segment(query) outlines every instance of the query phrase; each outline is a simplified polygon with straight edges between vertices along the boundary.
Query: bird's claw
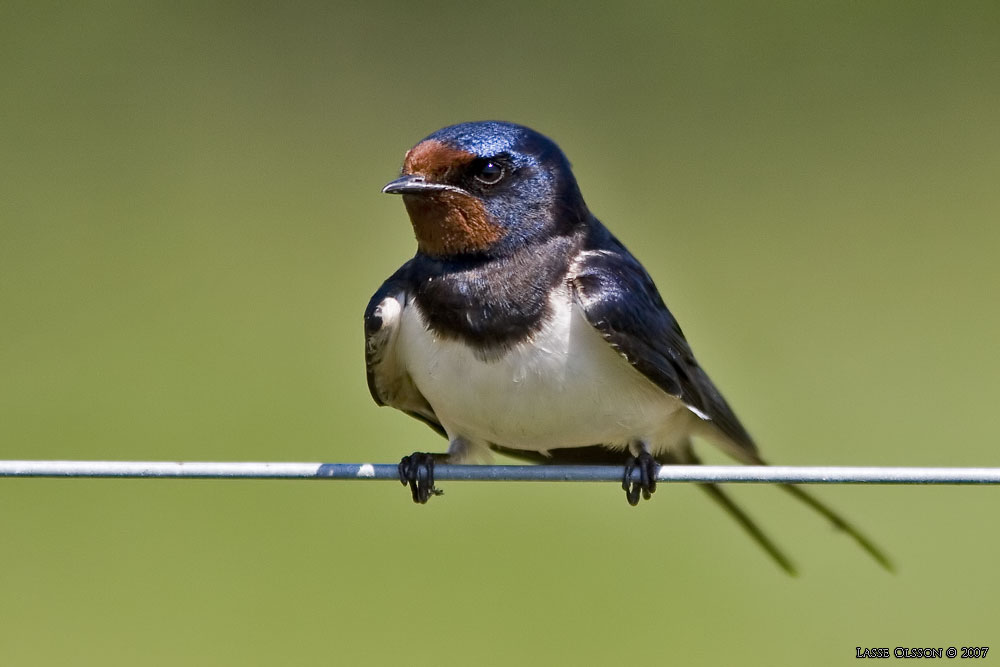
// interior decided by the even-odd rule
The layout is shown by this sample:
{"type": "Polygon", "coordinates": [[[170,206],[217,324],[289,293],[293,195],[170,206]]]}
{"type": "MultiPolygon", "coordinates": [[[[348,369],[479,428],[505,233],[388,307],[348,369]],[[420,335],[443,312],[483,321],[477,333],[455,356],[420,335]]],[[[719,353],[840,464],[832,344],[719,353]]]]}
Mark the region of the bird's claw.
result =
{"type": "Polygon", "coordinates": [[[398,466],[399,477],[402,485],[410,487],[414,503],[425,504],[432,495],[442,495],[443,491],[436,489],[434,485],[434,455],[426,453],[416,452],[408,456],[403,457],[398,466]]]}
{"type": "Polygon", "coordinates": [[[656,489],[656,482],[659,465],[648,451],[642,451],[638,457],[630,456],[626,462],[622,487],[625,492],[628,503],[633,506],[639,503],[641,493],[642,498],[649,500],[656,489]],[[632,476],[637,469],[639,473],[639,482],[632,482],[632,476]]]}

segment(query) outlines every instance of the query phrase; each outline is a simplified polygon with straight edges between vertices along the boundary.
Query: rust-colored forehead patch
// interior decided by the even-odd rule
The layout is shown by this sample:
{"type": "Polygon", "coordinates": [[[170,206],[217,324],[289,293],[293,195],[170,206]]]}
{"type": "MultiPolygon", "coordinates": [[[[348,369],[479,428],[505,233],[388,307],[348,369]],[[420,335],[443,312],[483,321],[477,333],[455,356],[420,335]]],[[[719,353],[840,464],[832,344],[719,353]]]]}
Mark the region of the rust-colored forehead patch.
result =
{"type": "Polygon", "coordinates": [[[474,154],[463,150],[451,147],[438,140],[425,140],[407,152],[404,162],[403,173],[408,174],[418,173],[424,175],[428,180],[440,182],[445,181],[452,171],[462,168],[476,158],[474,154]]]}

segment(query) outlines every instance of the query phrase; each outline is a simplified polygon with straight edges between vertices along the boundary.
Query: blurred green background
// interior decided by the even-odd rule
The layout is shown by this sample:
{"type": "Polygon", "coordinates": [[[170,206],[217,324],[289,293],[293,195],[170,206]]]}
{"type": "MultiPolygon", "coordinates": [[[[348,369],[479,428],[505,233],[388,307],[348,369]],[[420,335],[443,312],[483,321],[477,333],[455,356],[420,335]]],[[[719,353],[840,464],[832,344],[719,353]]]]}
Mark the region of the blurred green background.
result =
{"type": "MultiPolygon", "coordinates": [[[[0,458],[395,461],[404,453],[445,445],[423,424],[372,403],[365,384],[360,315],[371,293],[415,248],[400,200],[378,194],[411,145],[441,125],[497,117],[530,125],[556,139],[571,159],[590,207],[646,264],[708,369],[772,461],[789,464],[998,466],[1000,201],[1000,5],[990,2],[548,4],[544,3],[6,3],[0,19],[0,458]]],[[[715,507],[687,484],[663,488],[652,503],[629,509],[615,485],[446,484],[447,496],[417,508],[399,485],[289,482],[0,480],[0,663],[7,665],[169,665],[555,663],[848,664],[859,646],[993,645],[998,636],[995,594],[1000,488],[820,487],[815,492],[854,519],[894,555],[900,571],[888,576],[822,521],[774,489],[754,486],[731,490],[798,562],[804,576],[788,579],[715,507]]]]}

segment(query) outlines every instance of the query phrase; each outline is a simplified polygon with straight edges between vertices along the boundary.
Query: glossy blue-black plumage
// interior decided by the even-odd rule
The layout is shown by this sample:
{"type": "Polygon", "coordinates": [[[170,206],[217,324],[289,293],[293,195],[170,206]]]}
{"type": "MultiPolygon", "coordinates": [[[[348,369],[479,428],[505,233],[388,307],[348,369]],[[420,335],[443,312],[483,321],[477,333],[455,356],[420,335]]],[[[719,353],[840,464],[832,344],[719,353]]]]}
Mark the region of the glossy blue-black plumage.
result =
{"type": "Polygon", "coordinates": [[[696,360],[679,325],[664,303],[651,278],[642,266],[621,243],[602,227],[590,237],[592,252],[585,253],[577,264],[573,279],[574,292],[590,324],[639,371],[666,392],[706,415],[733,443],[742,448],[747,458],[756,458],[756,446],[719,391],[696,360]]]}

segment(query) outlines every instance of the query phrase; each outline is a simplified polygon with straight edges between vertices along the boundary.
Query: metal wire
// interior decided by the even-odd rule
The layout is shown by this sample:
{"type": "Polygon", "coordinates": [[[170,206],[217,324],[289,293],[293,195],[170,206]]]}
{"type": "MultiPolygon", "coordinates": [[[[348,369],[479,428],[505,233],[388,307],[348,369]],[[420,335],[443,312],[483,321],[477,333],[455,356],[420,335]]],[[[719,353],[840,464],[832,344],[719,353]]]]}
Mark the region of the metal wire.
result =
{"type": "MultiPolygon", "coordinates": [[[[249,462],[169,462],[0,460],[0,477],[101,478],[298,479],[370,480],[399,480],[396,464],[249,462]]],[[[1000,484],[1000,468],[831,467],[666,465],[659,468],[658,481],[668,482],[872,484],[1000,484]]],[[[622,466],[560,465],[440,465],[435,465],[434,476],[437,481],[547,481],[621,482],[625,473],[622,466]]],[[[639,481],[637,471],[633,481],[639,481]]]]}

